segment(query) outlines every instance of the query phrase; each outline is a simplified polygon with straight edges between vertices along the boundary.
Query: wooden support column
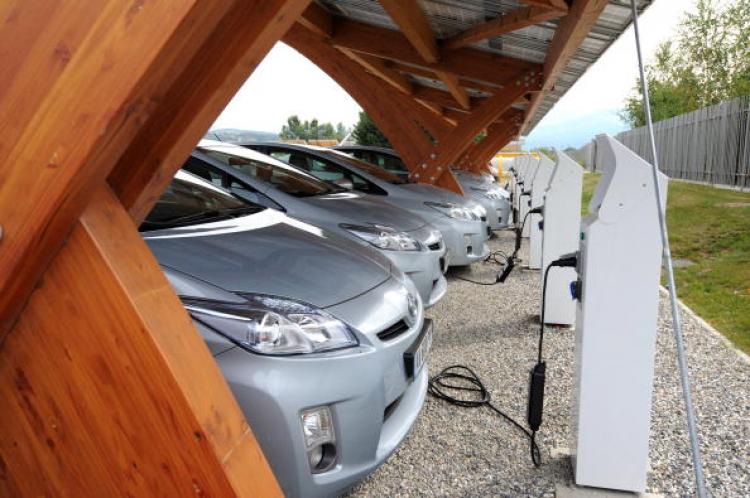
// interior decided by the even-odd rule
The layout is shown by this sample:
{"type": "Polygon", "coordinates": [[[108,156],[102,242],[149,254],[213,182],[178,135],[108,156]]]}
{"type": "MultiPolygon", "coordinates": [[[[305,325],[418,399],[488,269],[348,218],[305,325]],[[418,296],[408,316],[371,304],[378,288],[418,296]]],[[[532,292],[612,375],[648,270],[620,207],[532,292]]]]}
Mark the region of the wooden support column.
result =
{"type": "Polygon", "coordinates": [[[0,496],[273,496],[282,494],[243,416],[210,355],[132,221],[141,219],[198,139],[259,61],[304,9],[310,0],[172,0],[168,2],[30,1],[14,3],[0,33],[0,45],[7,56],[0,80],[0,215],[0,392],[6,403],[0,413],[0,496]]]}
{"type": "Polygon", "coordinates": [[[490,125],[487,129],[487,136],[467,150],[459,161],[459,168],[467,170],[476,173],[487,169],[487,164],[497,152],[508,143],[518,134],[520,123],[520,118],[509,122],[497,123],[490,125]]]}
{"type": "Polygon", "coordinates": [[[242,414],[202,340],[122,205],[108,188],[101,185],[74,227],[69,239],[53,261],[11,333],[4,342],[0,364],[0,395],[4,401],[0,416],[0,496],[281,496],[280,490],[242,414]]]}
{"type": "MultiPolygon", "coordinates": [[[[537,91],[541,84],[540,79],[541,75],[532,71],[517,80],[516,84],[486,100],[473,111],[465,117],[458,121],[456,128],[448,135],[440,138],[433,151],[428,155],[422,158],[420,176],[425,177],[432,183],[450,189],[443,178],[467,148],[471,147],[475,137],[507,111],[519,97],[531,91],[537,91]]],[[[451,175],[446,182],[450,182],[451,175]]]]}

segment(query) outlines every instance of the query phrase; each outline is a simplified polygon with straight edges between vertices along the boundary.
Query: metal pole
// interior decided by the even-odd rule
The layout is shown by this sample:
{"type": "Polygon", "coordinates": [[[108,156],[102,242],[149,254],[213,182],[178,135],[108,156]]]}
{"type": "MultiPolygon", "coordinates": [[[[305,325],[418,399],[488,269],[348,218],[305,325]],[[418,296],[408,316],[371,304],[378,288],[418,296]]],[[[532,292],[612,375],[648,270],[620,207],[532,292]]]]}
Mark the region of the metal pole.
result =
{"type": "Polygon", "coordinates": [[[691,393],[689,375],[686,361],[680,312],[677,301],[677,291],[674,278],[673,265],[665,217],[661,209],[662,199],[658,181],[658,175],[659,167],[649,97],[648,83],[645,74],[640,41],[636,0],[631,0],[633,23],[645,114],[653,160],[652,167],[655,194],[664,254],[666,262],[669,291],[679,369],[687,418],[687,423],[691,446],[698,498],[703,498],[707,497],[704,474],[691,393]]]}

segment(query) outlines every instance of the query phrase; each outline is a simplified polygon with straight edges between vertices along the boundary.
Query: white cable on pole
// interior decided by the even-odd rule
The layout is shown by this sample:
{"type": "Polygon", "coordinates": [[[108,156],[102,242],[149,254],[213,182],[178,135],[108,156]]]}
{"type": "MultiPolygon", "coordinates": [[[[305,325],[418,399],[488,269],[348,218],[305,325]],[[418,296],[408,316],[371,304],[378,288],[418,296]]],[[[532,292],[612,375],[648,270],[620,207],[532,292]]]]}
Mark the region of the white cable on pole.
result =
{"type": "Polygon", "coordinates": [[[666,261],[667,273],[673,323],[679,368],[687,419],[696,483],[697,497],[702,498],[707,498],[704,474],[691,393],[689,376],[685,354],[681,318],[677,300],[677,291],[674,278],[673,264],[669,242],[665,216],[661,209],[662,203],[661,194],[658,184],[658,175],[659,167],[650,105],[648,84],[645,74],[640,41],[636,0],[631,0],[633,23],[643,97],[643,102],[652,155],[653,177],[663,250],[666,261]]]}

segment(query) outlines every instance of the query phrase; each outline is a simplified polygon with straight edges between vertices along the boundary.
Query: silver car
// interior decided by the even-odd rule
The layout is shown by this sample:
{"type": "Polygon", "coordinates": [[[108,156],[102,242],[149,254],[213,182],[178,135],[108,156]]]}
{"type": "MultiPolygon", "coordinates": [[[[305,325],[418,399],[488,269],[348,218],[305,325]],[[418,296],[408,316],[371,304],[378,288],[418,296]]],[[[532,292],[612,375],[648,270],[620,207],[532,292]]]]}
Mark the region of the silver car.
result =
{"type": "Polygon", "coordinates": [[[142,225],[141,232],[205,340],[244,413],[286,496],[331,496],[341,492],[377,468],[399,446],[411,428],[425,400],[428,373],[425,364],[432,338],[432,323],[424,318],[421,300],[412,282],[376,251],[290,218],[278,211],[249,204],[187,173],[180,172],[142,225]]]}
{"type": "Polygon", "coordinates": [[[285,212],[289,215],[376,249],[389,259],[413,280],[427,308],[436,304],[447,292],[447,283],[443,273],[446,267],[446,247],[439,229],[418,216],[387,203],[378,198],[351,192],[318,179],[267,156],[239,146],[213,141],[202,141],[186,163],[184,169],[230,191],[246,200],[285,212]]]}
{"type": "MultiPolygon", "coordinates": [[[[491,230],[498,230],[508,227],[511,208],[509,199],[485,184],[472,182],[474,175],[460,177],[462,172],[454,171],[466,197],[478,203],[485,208],[487,215],[487,222],[491,230]]],[[[391,149],[379,147],[356,145],[336,146],[334,149],[341,151],[407,179],[409,178],[409,171],[395,151],[391,149]]]]}
{"type": "Polygon", "coordinates": [[[493,230],[506,228],[510,225],[511,211],[512,209],[509,192],[499,185],[491,175],[486,175],[476,174],[461,170],[454,170],[453,172],[462,188],[466,192],[483,205],[488,211],[490,224],[493,230]]]}
{"type": "Polygon", "coordinates": [[[448,265],[453,266],[463,266],[488,257],[489,248],[486,242],[489,236],[487,225],[482,219],[486,214],[482,207],[446,190],[423,184],[410,184],[396,176],[386,173],[374,166],[337,151],[320,147],[293,144],[268,143],[246,145],[286,162],[323,180],[344,184],[349,188],[383,197],[387,202],[422,216],[440,230],[448,250],[448,265]]]}

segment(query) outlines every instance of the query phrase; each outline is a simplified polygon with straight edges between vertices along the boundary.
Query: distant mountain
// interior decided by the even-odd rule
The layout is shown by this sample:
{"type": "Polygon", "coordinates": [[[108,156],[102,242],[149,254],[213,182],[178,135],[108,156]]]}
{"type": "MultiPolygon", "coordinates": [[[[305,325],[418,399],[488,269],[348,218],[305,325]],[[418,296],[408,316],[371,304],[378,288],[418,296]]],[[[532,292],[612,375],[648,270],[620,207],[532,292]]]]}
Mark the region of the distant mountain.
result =
{"type": "Polygon", "coordinates": [[[617,110],[609,109],[581,115],[577,115],[567,119],[544,120],[529,134],[525,141],[524,146],[531,149],[546,146],[552,146],[564,149],[570,147],[578,148],[599,134],[605,133],[613,135],[630,128],[627,124],[623,122],[617,114],[617,110]]]}
{"type": "Polygon", "coordinates": [[[279,139],[278,134],[273,132],[247,130],[232,128],[224,128],[220,129],[214,129],[207,132],[204,138],[209,139],[225,141],[274,141],[279,139]]]}

